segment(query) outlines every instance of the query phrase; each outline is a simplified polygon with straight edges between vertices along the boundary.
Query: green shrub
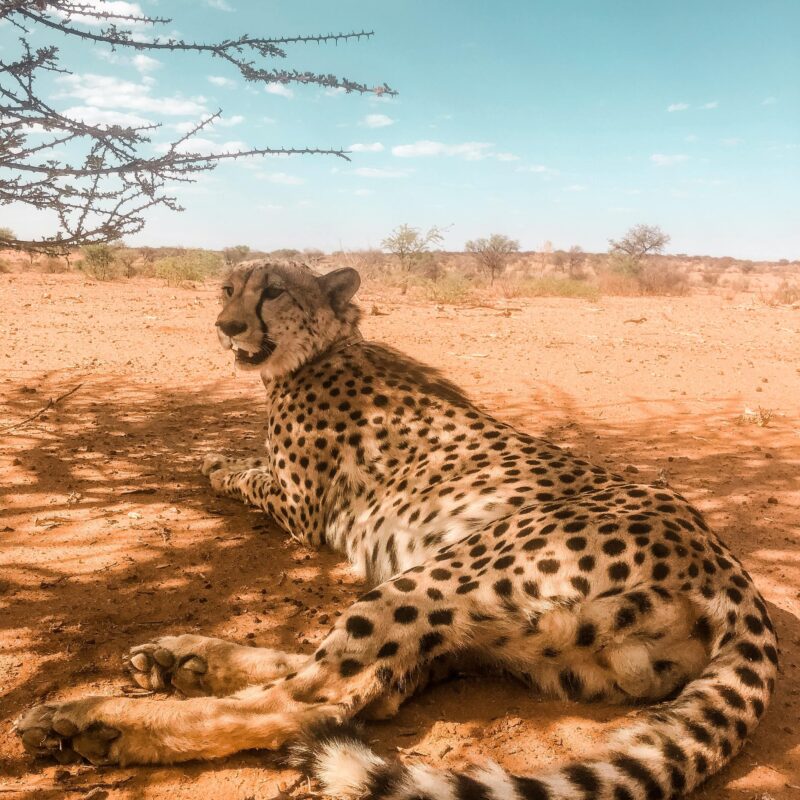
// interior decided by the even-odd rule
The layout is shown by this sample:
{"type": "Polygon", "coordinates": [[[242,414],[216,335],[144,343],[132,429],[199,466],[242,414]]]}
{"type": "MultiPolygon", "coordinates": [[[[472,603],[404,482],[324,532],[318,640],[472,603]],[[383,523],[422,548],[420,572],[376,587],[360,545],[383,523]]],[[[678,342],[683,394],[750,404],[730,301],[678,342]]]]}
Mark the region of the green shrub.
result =
{"type": "Polygon", "coordinates": [[[203,281],[219,273],[223,265],[223,260],[218,254],[201,250],[192,250],[184,253],[155,261],[153,268],[154,276],[165,280],[168,285],[175,286],[188,281],[203,281]]]}
{"type": "Polygon", "coordinates": [[[80,269],[89,276],[101,281],[110,280],[118,276],[117,266],[114,251],[109,245],[101,243],[84,246],[82,250],[83,258],[79,265],[80,269]]]}

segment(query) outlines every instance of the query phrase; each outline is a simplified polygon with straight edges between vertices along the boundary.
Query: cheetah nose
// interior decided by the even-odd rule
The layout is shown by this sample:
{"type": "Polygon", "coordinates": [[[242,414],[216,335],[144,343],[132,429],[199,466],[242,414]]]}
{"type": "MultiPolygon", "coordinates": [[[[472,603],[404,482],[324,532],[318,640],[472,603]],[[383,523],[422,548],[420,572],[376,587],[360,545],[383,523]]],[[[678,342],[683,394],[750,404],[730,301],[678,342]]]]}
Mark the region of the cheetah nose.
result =
{"type": "Polygon", "coordinates": [[[216,324],[226,336],[232,337],[242,333],[247,330],[247,326],[245,323],[237,321],[218,321],[216,324]]]}

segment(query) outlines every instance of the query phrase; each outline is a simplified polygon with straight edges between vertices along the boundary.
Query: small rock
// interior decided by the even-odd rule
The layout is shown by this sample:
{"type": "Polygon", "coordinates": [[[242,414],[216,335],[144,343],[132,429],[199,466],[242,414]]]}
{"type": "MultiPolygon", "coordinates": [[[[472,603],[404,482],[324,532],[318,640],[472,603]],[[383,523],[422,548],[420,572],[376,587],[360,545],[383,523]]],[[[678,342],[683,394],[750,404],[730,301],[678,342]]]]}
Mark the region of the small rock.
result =
{"type": "Polygon", "coordinates": [[[775,505],[778,504],[778,499],[773,496],[771,496],[767,498],[767,503],[775,505]]]}
{"type": "Polygon", "coordinates": [[[628,464],[624,469],[624,472],[629,473],[638,473],[639,469],[633,465],[628,464]]]}

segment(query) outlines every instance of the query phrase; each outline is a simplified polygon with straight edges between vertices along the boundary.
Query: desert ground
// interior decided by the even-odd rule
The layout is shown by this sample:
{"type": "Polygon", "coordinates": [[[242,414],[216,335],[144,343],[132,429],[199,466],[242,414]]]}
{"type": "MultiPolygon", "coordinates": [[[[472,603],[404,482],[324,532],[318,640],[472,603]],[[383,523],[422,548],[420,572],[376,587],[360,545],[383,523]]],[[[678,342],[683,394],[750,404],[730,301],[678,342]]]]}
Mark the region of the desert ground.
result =
{"type": "MultiPolygon", "coordinates": [[[[235,374],[230,356],[218,348],[213,328],[217,299],[214,285],[171,289],[147,278],[102,284],[79,275],[0,274],[0,797],[33,800],[67,797],[120,800],[300,798],[314,791],[273,753],[249,752],[217,762],[151,768],[105,769],[34,762],[24,754],[13,731],[13,720],[32,703],[122,691],[121,655],[131,646],[167,633],[200,632],[243,642],[311,653],[334,619],[362,588],[333,553],[313,552],[287,539],[263,514],[213,494],[198,469],[206,452],[258,452],[263,436],[262,387],[254,375],[235,374]],[[38,415],[53,398],[73,392],[38,415]]],[[[399,347],[444,370],[486,408],[528,432],[544,435],[601,464],[612,464],[644,481],[664,481],[696,502],[751,572],[767,600],[782,642],[782,674],[772,708],[738,759],[694,795],[715,800],[793,800],[800,791],[800,309],[765,305],[752,295],[701,293],[681,298],[517,299],[474,307],[441,306],[368,285],[360,295],[365,336],[399,347]]],[[[523,774],[592,750],[628,710],[542,700],[511,683],[466,677],[435,688],[406,704],[395,721],[367,726],[378,751],[455,767],[491,758],[523,774]]]]}

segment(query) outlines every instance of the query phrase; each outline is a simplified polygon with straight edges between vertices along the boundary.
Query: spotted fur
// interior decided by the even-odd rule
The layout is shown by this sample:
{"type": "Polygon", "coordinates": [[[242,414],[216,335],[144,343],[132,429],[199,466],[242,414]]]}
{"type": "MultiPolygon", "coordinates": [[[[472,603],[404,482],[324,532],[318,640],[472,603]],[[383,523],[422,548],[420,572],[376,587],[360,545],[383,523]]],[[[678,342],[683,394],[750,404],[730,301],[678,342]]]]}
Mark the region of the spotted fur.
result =
{"type": "MultiPolygon", "coordinates": [[[[533,777],[510,775],[495,765],[466,774],[384,761],[348,731],[327,728],[306,744],[304,762],[334,796],[400,800],[543,800],[570,799],[657,800],[689,792],[733,757],[752,733],[768,704],[777,670],[776,638],[765,605],[747,572],[686,499],[673,490],[637,484],[491,417],[438,373],[388,347],[362,341],[352,300],[359,281],[352,269],[317,278],[306,268],[257,262],[243,266],[231,277],[218,323],[223,345],[244,350],[243,367],[261,372],[266,388],[267,450],[262,458],[243,461],[211,456],[203,467],[215,488],[263,509],[289,534],[315,546],[325,544],[344,554],[370,587],[343,615],[310,658],[174,637],[137,649],[132,671],[141,685],[182,681],[198,694],[226,695],[263,679],[263,685],[239,692],[234,713],[253,712],[238,728],[228,723],[215,745],[175,745],[176,730],[186,739],[177,710],[156,747],[157,727],[150,719],[146,749],[131,733],[117,761],[174,761],[295,740],[320,722],[392,716],[404,700],[442,672],[466,663],[503,668],[537,691],[565,699],[653,704],[626,726],[604,755],[533,777]],[[177,664],[192,664],[195,657],[205,667],[199,676],[179,677],[177,664]],[[281,721],[283,735],[266,734],[265,709],[281,721]]],[[[205,737],[223,713],[211,702],[205,737]]],[[[125,731],[126,720],[102,718],[125,731]]]]}

